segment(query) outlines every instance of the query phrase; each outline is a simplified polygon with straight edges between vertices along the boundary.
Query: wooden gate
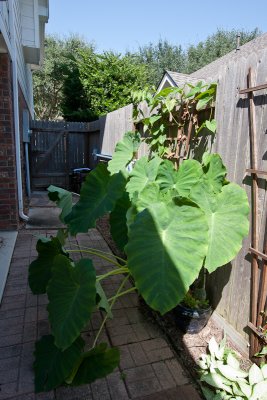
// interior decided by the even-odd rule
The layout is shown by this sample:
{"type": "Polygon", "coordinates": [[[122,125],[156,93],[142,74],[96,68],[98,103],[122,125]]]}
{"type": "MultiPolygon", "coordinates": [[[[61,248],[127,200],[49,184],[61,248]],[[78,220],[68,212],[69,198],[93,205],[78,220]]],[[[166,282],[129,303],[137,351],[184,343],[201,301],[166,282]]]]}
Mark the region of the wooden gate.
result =
{"type": "Polygon", "coordinates": [[[90,150],[89,136],[90,128],[90,123],[65,122],[43,121],[31,121],[31,128],[32,131],[31,140],[30,167],[31,171],[31,184],[32,190],[46,188],[51,184],[68,189],[70,185],[70,173],[75,168],[79,168],[90,167],[91,163],[91,154],[93,149],[90,150]]]}

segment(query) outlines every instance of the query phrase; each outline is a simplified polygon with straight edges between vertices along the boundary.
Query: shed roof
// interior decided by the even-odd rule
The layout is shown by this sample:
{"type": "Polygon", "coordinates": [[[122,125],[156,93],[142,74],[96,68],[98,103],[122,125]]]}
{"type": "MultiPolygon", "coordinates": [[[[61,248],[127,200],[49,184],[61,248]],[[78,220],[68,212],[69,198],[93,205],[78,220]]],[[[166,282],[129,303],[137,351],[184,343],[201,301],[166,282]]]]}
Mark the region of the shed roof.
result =
{"type": "Polygon", "coordinates": [[[180,86],[186,83],[190,83],[195,84],[199,81],[199,78],[192,77],[191,75],[187,74],[185,74],[168,70],[166,72],[171,78],[175,83],[178,86],[180,86]]]}

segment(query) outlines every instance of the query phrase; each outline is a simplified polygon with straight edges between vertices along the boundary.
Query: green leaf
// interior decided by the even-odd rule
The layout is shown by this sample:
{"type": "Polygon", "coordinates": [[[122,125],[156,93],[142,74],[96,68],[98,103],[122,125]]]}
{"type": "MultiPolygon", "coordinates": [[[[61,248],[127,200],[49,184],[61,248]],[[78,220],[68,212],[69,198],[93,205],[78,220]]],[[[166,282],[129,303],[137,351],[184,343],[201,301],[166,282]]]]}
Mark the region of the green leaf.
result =
{"type": "Polygon", "coordinates": [[[62,222],[65,223],[65,217],[71,212],[72,208],[72,193],[64,189],[51,185],[50,185],[47,190],[49,191],[48,195],[49,199],[55,202],[56,202],[57,206],[62,209],[62,211],[59,217],[62,222]]]}
{"type": "Polygon", "coordinates": [[[169,113],[172,112],[173,109],[177,103],[177,100],[174,98],[167,98],[165,102],[165,105],[169,113]]]}
{"type": "Polygon", "coordinates": [[[227,357],[227,364],[231,367],[238,370],[240,369],[240,365],[238,360],[234,357],[232,353],[229,353],[227,357]]]}
{"type": "Polygon", "coordinates": [[[176,189],[179,195],[184,197],[188,196],[192,187],[197,183],[198,183],[203,173],[201,165],[198,161],[194,160],[185,160],[180,166],[178,171],[175,171],[172,163],[168,160],[164,160],[164,162],[159,166],[156,181],[160,186],[161,190],[166,191],[170,189],[176,189]]]}
{"type": "Polygon", "coordinates": [[[185,199],[177,200],[178,205],[159,203],[153,204],[142,212],[137,215],[134,223],[129,226],[129,241],[125,249],[128,257],[128,266],[134,278],[138,290],[149,306],[163,314],[175,307],[184,297],[189,287],[199,274],[207,248],[207,224],[205,216],[200,209],[185,199]]]}
{"type": "Polygon", "coordinates": [[[190,198],[198,204],[206,214],[208,220],[209,230],[208,249],[205,261],[205,266],[211,274],[218,267],[224,265],[231,261],[237,254],[241,248],[243,238],[248,234],[249,226],[248,218],[249,208],[247,196],[244,190],[237,185],[232,183],[222,187],[222,193],[214,194],[212,187],[206,182],[201,182],[191,190],[190,198]]]}
{"type": "Polygon", "coordinates": [[[203,179],[212,185],[213,189],[215,193],[220,192],[222,187],[225,182],[225,177],[227,172],[225,167],[219,154],[213,153],[215,154],[204,153],[202,160],[203,170],[204,172],[203,179]]]}
{"type": "Polygon", "coordinates": [[[173,89],[175,88],[172,87],[168,87],[163,89],[155,95],[155,99],[168,96],[169,94],[173,93],[173,89]]]}
{"type": "Polygon", "coordinates": [[[107,349],[107,344],[101,343],[96,347],[87,353],[87,354],[80,366],[71,384],[74,386],[91,383],[97,379],[103,378],[109,374],[118,366],[120,357],[119,353],[119,349],[114,347],[110,349],[107,349]]]}
{"type": "Polygon", "coordinates": [[[161,191],[167,191],[167,190],[175,188],[176,183],[177,179],[177,173],[175,170],[172,162],[168,160],[163,160],[163,161],[159,166],[156,181],[160,186],[161,191]]]}
{"type": "Polygon", "coordinates": [[[154,182],[149,182],[146,186],[138,195],[132,202],[136,205],[137,211],[140,212],[151,205],[152,204],[159,202],[161,198],[160,194],[159,185],[154,182]]]}
{"type": "Polygon", "coordinates": [[[267,346],[264,346],[261,351],[255,354],[254,357],[263,357],[267,355],[267,346]]]}
{"type": "Polygon", "coordinates": [[[208,346],[210,354],[214,356],[215,358],[219,350],[219,347],[214,337],[212,337],[209,342],[208,346]]]}
{"type": "Polygon", "coordinates": [[[202,170],[201,165],[198,161],[194,160],[185,160],[181,165],[178,170],[176,177],[176,183],[175,187],[178,192],[180,196],[187,197],[189,194],[191,189],[195,184],[199,182],[200,179],[203,174],[202,170]]]}
{"type": "Polygon", "coordinates": [[[216,120],[214,119],[210,120],[212,121],[207,120],[205,124],[207,129],[214,133],[216,132],[217,124],[216,120]]]}
{"type": "Polygon", "coordinates": [[[96,301],[96,287],[95,289],[96,277],[95,270],[90,259],[82,259],[73,267],[67,257],[60,255],[55,257],[52,273],[52,277],[48,284],[47,291],[49,302],[47,308],[49,313],[49,317],[52,332],[55,337],[55,342],[56,346],[63,350],[70,346],[77,337],[90,318],[91,314],[95,307],[96,301]]]}
{"type": "Polygon", "coordinates": [[[213,391],[206,387],[202,385],[201,384],[201,389],[206,400],[214,400],[214,391],[213,391]]]}
{"type": "Polygon", "coordinates": [[[101,309],[105,310],[108,315],[108,317],[112,319],[113,317],[109,302],[103,289],[100,282],[98,281],[96,281],[96,292],[100,299],[98,303],[98,307],[101,309]]]}
{"type": "Polygon", "coordinates": [[[109,173],[107,170],[107,164],[99,163],[95,169],[87,176],[85,181],[82,186],[79,202],[74,206],[71,213],[67,216],[66,221],[69,225],[70,233],[75,236],[77,233],[86,232],[91,228],[95,227],[96,220],[108,212],[112,211],[117,201],[122,195],[125,189],[126,179],[121,172],[115,174],[110,177],[109,173]]]}
{"type": "Polygon", "coordinates": [[[261,371],[264,378],[265,379],[267,379],[267,364],[265,364],[261,366],[261,371]]]}
{"type": "Polygon", "coordinates": [[[201,379],[202,382],[205,382],[211,386],[216,388],[221,389],[228,393],[232,394],[232,391],[230,387],[224,383],[224,379],[226,379],[219,374],[214,372],[215,373],[209,373],[205,375],[202,376],[201,379]]]}
{"type": "Polygon", "coordinates": [[[249,372],[248,377],[249,375],[249,381],[250,385],[253,385],[258,383],[264,380],[264,378],[261,369],[255,364],[253,364],[250,369],[249,372]]]}
{"type": "Polygon", "coordinates": [[[57,238],[62,246],[64,246],[67,238],[68,238],[68,230],[64,228],[59,228],[57,232],[56,238],[57,238]]]}
{"type": "Polygon", "coordinates": [[[238,381],[238,384],[243,394],[249,399],[251,397],[252,391],[252,387],[248,384],[244,382],[238,381]]]}
{"type": "Polygon", "coordinates": [[[132,160],[139,147],[141,142],[141,138],[139,132],[126,132],[122,140],[118,142],[115,148],[115,151],[112,157],[108,164],[108,171],[112,174],[117,173],[122,170],[124,171],[127,166],[132,160]]]}
{"type": "Polygon", "coordinates": [[[199,111],[205,108],[208,104],[209,103],[213,100],[213,95],[206,95],[204,98],[204,96],[199,100],[198,101],[196,106],[196,110],[199,111]]]}
{"type": "Polygon", "coordinates": [[[202,81],[201,81],[195,86],[191,86],[190,85],[191,89],[186,95],[185,98],[189,98],[192,97],[201,92],[202,88],[202,81]]]}
{"type": "Polygon", "coordinates": [[[155,123],[156,122],[162,118],[161,115],[152,115],[151,117],[147,118],[148,125],[153,126],[155,123]]]}
{"type": "Polygon", "coordinates": [[[267,380],[263,381],[261,381],[257,383],[256,384],[253,388],[253,397],[250,399],[255,400],[267,400],[267,380]]]}
{"type": "Polygon", "coordinates": [[[79,360],[84,346],[84,342],[80,337],[68,348],[63,352],[54,345],[54,336],[50,335],[48,336],[43,336],[35,345],[35,360],[34,364],[35,378],[35,391],[37,392],[49,391],[57,387],[62,384],[72,371],[73,367],[79,360]]]}
{"type": "Polygon", "coordinates": [[[130,175],[130,179],[127,184],[126,187],[127,192],[129,193],[130,199],[132,199],[135,192],[140,193],[145,187],[149,182],[155,181],[157,175],[158,169],[162,161],[162,159],[158,157],[153,158],[152,160],[148,161],[148,157],[144,156],[136,162],[133,170],[130,175]]]}
{"type": "Polygon", "coordinates": [[[110,232],[114,241],[120,250],[124,252],[124,248],[128,241],[128,232],[126,216],[127,212],[131,205],[128,193],[124,192],[123,196],[117,201],[114,209],[110,215],[110,232]]]}
{"type": "Polygon", "coordinates": [[[232,382],[232,386],[234,395],[236,396],[240,396],[241,398],[245,395],[244,394],[240,389],[237,383],[236,382],[232,382]]]}
{"type": "Polygon", "coordinates": [[[238,378],[246,378],[248,375],[249,374],[245,372],[240,369],[235,369],[228,365],[217,365],[217,367],[221,374],[226,378],[231,381],[237,382],[238,378]]]}
{"type": "Polygon", "coordinates": [[[35,294],[42,294],[46,293],[47,285],[51,277],[51,270],[53,263],[55,257],[60,254],[64,255],[65,253],[62,248],[62,246],[58,238],[52,237],[50,239],[46,238],[40,238],[37,242],[36,248],[38,253],[38,258],[31,263],[29,267],[29,273],[28,277],[29,285],[34,295],[35,294]]]}

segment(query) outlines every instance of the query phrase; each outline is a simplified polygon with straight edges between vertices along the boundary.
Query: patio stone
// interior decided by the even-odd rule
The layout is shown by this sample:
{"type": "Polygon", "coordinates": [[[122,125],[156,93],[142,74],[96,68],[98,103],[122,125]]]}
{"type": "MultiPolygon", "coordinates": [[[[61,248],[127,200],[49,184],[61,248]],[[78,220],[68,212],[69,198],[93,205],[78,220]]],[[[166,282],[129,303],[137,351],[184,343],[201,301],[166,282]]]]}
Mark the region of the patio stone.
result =
{"type": "MultiPolygon", "coordinates": [[[[105,328],[100,336],[99,341],[105,341],[119,347],[121,355],[120,366],[110,375],[91,384],[75,388],[63,387],[47,393],[34,394],[34,379],[33,368],[35,340],[50,332],[47,309],[48,300],[46,295],[33,296],[27,284],[28,267],[30,260],[34,260],[36,238],[30,234],[36,231],[21,231],[18,235],[14,256],[12,260],[0,311],[0,400],[128,400],[132,399],[145,400],[176,399],[180,398],[184,400],[200,400],[200,398],[161,331],[154,323],[147,321],[139,308],[138,297],[137,293],[130,293],[124,298],[118,300],[113,309],[113,319],[108,321],[105,328]]],[[[87,234],[80,234],[70,240],[69,248],[76,248],[80,245],[97,248],[111,254],[109,248],[97,230],[93,229],[87,234]]],[[[103,321],[103,312],[95,312],[89,324],[82,331],[82,336],[86,342],[86,350],[91,348],[97,330],[103,321]]],[[[123,279],[115,275],[111,280],[103,281],[103,287],[107,293],[108,297],[112,297],[123,279]]],[[[109,271],[111,267],[107,261],[97,260],[94,266],[102,273],[109,271]]],[[[56,231],[50,230],[42,230],[42,235],[48,237],[56,231]]],[[[131,283],[127,283],[127,288],[131,288],[131,283]]]]}

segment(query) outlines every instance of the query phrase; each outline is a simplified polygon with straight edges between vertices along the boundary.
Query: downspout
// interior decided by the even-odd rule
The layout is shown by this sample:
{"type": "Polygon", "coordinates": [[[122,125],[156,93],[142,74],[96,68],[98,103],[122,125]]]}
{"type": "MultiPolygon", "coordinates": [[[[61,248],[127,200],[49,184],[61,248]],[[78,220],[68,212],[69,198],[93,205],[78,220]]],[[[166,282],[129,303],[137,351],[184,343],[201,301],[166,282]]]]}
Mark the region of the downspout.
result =
{"type": "Polygon", "coordinates": [[[12,53],[11,57],[12,61],[12,76],[13,98],[14,119],[15,141],[16,169],[17,177],[18,206],[19,216],[22,220],[27,221],[29,220],[29,217],[24,214],[23,205],[22,175],[21,170],[21,155],[20,136],[19,113],[19,104],[18,83],[17,60],[17,53],[15,35],[15,28],[14,5],[14,0],[10,0],[10,8],[9,12],[10,18],[10,29],[11,43],[12,53]]]}

